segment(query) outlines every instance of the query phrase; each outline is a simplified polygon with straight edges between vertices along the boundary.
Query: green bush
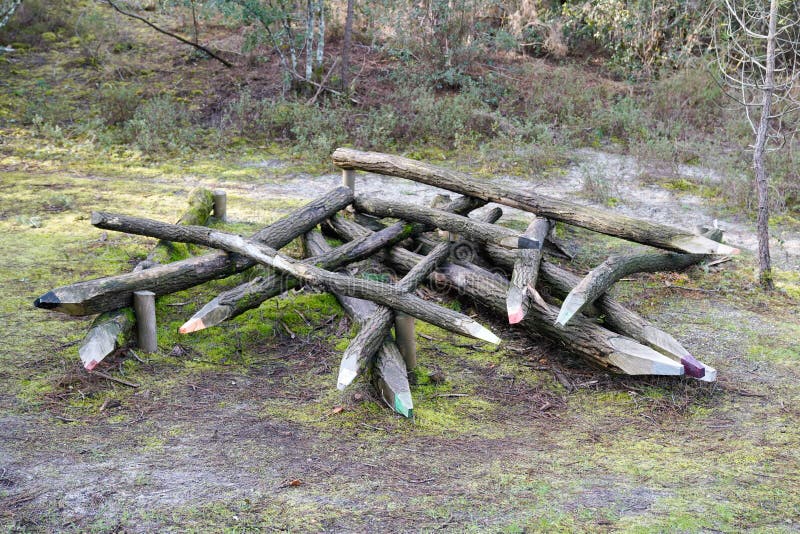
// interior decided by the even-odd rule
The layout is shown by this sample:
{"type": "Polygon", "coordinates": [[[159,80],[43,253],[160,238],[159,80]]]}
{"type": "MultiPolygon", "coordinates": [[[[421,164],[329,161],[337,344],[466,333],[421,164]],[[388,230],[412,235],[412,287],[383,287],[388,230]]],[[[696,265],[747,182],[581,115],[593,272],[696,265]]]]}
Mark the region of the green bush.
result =
{"type": "Polygon", "coordinates": [[[133,118],[140,102],[140,91],[138,87],[132,84],[116,83],[107,83],[102,86],[100,90],[99,100],[100,114],[106,124],[112,126],[122,124],[133,118]]]}
{"type": "Polygon", "coordinates": [[[196,130],[192,124],[190,114],[183,104],[177,102],[167,96],[157,96],[145,102],[137,108],[132,119],[126,122],[123,131],[127,138],[145,153],[150,154],[181,151],[190,147],[196,138],[196,130]]]}

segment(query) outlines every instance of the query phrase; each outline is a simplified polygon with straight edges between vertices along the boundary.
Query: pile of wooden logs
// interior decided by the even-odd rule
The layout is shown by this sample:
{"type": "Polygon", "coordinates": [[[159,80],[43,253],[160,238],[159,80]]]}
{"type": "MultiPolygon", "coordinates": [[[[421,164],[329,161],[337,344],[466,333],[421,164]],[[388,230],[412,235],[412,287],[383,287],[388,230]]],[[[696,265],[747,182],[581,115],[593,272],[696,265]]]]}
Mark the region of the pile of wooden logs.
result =
{"type": "Polygon", "coordinates": [[[247,238],[202,226],[213,208],[218,218],[224,218],[225,193],[199,190],[191,195],[189,210],[176,225],[119,214],[95,212],[90,220],[95,227],[157,238],[159,243],[145,262],[131,273],[86,281],[54,289],[37,299],[34,306],[75,315],[98,314],[79,352],[88,370],[121,345],[136,324],[139,347],[150,352],[157,350],[153,298],[234,274],[260,264],[265,267],[264,274],[217,296],[186,321],[179,331],[185,334],[212,327],[252,309],[291,288],[307,284],[332,292],[360,329],[342,356],[336,385],[342,390],[368,369],[380,395],[392,409],[410,418],[414,407],[407,375],[416,362],[414,317],[458,334],[495,344],[502,342],[491,330],[468,316],[419,297],[416,288],[426,282],[437,290],[453,290],[506,318],[523,331],[548,337],[592,364],[616,373],[688,376],[706,381],[715,381],[716,370],[696,360],[676,339],[605,294],[619,279],[637,272],[676,271],[720,255],[738,254],[738,250],[721,243],[721,233],[713,230],[702,235],[476,179],[469,176],[398,156],[337,148],[332,161],[343,170],[343,185],[247,238]],[[560,251],[550,233],[556,220],[667,251],[612,257],[581,278],[552,260],[560,251]],[[440,196],[433,208],[355,192],[355,172],[359,170],[405,178],[464,195],[453,200],[440,196]],[[534,216],[524,233],[495,224],[503,212],[498,206],[477,218],[467,214],[491,202],[531,212],[534,216]],[[405,275],[390,284],[351,274],[342,267],[368,259],[405,275]],[[168,263],[174,243],[190,243],[218,249],[212,253],[168,263]],[[279,249],[301,236],[306,257],[302,261],[281,253],[279,249]],[[332,249],[316,226],[346,242],[332,249]]]}

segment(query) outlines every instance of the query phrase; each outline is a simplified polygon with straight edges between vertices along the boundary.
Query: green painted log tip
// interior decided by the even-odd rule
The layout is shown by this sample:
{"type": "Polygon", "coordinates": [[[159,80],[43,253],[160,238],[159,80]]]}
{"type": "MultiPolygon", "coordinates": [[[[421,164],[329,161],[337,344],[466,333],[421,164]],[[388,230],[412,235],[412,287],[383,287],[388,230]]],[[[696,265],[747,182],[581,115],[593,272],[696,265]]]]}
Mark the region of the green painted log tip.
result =
{"type": "Polygon", "coordinates": [[[52,291],[50,291],[35,300],[33,304],[35,307],[43,309],[54,309],[58,307],[61,303],[60,298],[52,291]]]}

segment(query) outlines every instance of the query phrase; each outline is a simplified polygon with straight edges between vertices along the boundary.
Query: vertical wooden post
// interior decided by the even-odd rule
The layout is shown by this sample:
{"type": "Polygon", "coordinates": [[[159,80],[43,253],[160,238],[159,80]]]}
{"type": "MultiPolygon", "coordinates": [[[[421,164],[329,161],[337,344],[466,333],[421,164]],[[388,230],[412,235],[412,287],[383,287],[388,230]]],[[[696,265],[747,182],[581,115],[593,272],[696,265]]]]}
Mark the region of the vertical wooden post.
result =
{"type": "Polygon", "coordinates": [[[217,189],[213,191],[213,195],[214,217],[219,220],[226,220],[227,202],[227,196],[224,190],[217,189]]]}
{"type": "Polygon", "coordinates": [[[355,175],[356,171],[352,169],[342,169],[342,185],[349,188],[354,191],[355,189],[355,175]]]}
{"type": "Polygon", "coordinates": [[[147,353],[151,353],[156,352],[158,348],[157,341],[155,303],[155,292],[143,291],[134,291],[133,296],[134,311],[136,315],[137,333],[138,344],[141,350],[147,353]]]}
{"type": "Polygon", "coordinates": [[[416,351],[415,322],[414,317],[401,312],[395,311],[395,327],[396,343],[401,354],[406,364],[407,371],[411,371],[416,365],[417,356],[416,351]]]}

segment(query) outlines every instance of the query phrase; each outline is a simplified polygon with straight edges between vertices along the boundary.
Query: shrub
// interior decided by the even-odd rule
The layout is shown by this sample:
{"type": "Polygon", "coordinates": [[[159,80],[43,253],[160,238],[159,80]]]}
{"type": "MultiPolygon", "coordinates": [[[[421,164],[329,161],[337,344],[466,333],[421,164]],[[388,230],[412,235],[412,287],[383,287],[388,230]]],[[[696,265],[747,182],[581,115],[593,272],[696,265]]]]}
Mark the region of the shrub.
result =
{"type": "Polygon", "coordinates": [[[140,91],[138,87],[130,84],[116,83],[106,83],[101,87],[99,100],[100,108],[100,113],[105,123],[110,126],[122,124],[133,118],[140,101],[140,91]]]}
{"type": "Polygon", "coordinates": [[[137,108],[132,119],[125,123],[124,131],[129,139],[134,143],[144,152],[150,154],[162,152],[173,152],[187,149],[194,141],[197,133],[191,123],[189,111],[183,105],[166,96],[157,96],[145,102],[137,108]]]}

